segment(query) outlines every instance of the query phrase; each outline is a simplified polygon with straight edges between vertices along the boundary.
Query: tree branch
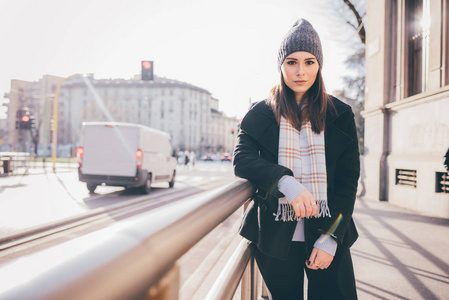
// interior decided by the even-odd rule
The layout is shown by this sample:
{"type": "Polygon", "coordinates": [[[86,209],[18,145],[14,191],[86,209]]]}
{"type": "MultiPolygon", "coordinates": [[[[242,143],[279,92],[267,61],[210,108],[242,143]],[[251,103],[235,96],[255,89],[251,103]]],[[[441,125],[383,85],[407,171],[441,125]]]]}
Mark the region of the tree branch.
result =
{"type": "Polygon", "coordinates": [[[355,7],[351,2],[350,0],[343,0],[343,1],[348,7],[352,12],[356,18],[358,25],[357,29],[354,25],[351,24],[356,30],[362,43],[365,44],[365,30],[362,17],[360,15],[355,7]]]}

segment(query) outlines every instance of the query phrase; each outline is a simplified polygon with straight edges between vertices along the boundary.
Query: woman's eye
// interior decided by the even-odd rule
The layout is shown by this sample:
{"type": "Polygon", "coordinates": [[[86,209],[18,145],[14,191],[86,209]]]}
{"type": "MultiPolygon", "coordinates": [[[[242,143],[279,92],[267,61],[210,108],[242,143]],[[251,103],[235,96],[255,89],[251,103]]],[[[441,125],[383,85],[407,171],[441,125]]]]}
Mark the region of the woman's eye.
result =
{"type": "Polygon", "coordinates": [[[311,65],[315,63],[314,61],[307,61],[306,63],[307,65],[311,65]]]}
{"type": "Polygon", "coordinates": [[[294,61],[288,61],[287,64],[289,65],[293,65],[297,63],[294,61]]]}

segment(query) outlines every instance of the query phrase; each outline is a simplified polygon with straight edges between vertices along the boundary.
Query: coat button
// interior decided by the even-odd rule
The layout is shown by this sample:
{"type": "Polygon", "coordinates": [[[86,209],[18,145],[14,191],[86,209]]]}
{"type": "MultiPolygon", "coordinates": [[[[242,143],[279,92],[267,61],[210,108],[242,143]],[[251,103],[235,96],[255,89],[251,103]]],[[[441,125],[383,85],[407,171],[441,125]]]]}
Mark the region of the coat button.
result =
{"type": "Polygon", "coordinates": [[[261,207],[262,210],[265,211],[267,210],[267,206],[264,204],[262,204],[261,207]]]}

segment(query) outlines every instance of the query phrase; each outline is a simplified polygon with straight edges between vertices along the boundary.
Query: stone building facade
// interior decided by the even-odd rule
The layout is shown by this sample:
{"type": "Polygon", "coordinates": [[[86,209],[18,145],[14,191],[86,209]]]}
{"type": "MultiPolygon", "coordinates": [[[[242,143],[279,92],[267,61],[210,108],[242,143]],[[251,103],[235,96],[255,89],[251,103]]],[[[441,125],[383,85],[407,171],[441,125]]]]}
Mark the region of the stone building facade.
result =
{"type": "Polygon", "coordinates": [[[365,152],[362,177],[366,191],[364,196],[369,199],[385,201],[428,214],[449,218],[449,196],[445,169],[442,162],[449,145],[449,0],[384,0],[382,1],[368,1],[367,16],[368,17],[366,59],[367,64],[365,109],[363,113],[365,120],[365,152]]]}
{"type": "Polygon", "coordinates": [[[27,107],[36,119],[36,127],[39,131],[38,133],[41,145],[49,145],[51,140],[50,123],[53,113],[53,101],[56,88],[63,78],[57,76],[45,75],[37,81],[32,82],[15,79],[11,80],[11,85],[10,92],[6,95],[9,99],[8,107],[7,130],[7,139],[3,142],[8,146],[3,148],[12,151],[31,151],[32,147],[32,141],[30,131],[26,130],[18,130],[15,128],[16,122],[16,112],[23,107],[27,107]]]}
{"type": "MultiPolygon", "coordinates": [[[[93,75],[75,76],[65,81],[58,92],[58,135],[59,155],[68,156],[74,152],[82,122],[97,121],[108,121],[136,123],[158,129],[169,133],[172,137],[173,146],[181,150],[195,151],[199,154],[220,148],[231,149],[234,143],[225,137],[230,130],[230,118],[218,111],[218,99],[213,100],[209,91],[187,83],[165,78],[155,77],[153,81],[142,81],[137,75],[135,79],[95,79],[93,75]],[[223,132],[216,131],[211,129],[212,124],[219,125],[223,132]]],[[[37,101],[35,111],[41,111],[36,117],[37,122],[45,119],[48,123],[53,116],[53,95],[48,96],[46,110],[41,100],[37,101]]],[[[12,81],[11,90],[16,89],[17,82],[24,86],[23,90],[29,94],[25,99],[43,98],[42,96],[33,98],[34,93],[29,89],[42,89],[42,82],[12,81]]],[[[12,127],[16,102],[19,108],[18,100],[10,97],[10,103],[14,103],[10,109],[8,125],[12,127]]],[[[50,86],[53,93],[56,87],[64,78],[57,78],[55,85],[50,86]]],[[[17,143],[17,139],[14,135],[10,137],[10,144],[17,143]]],[[[52,141],[47,133],[47,144],[52,141]]]]}

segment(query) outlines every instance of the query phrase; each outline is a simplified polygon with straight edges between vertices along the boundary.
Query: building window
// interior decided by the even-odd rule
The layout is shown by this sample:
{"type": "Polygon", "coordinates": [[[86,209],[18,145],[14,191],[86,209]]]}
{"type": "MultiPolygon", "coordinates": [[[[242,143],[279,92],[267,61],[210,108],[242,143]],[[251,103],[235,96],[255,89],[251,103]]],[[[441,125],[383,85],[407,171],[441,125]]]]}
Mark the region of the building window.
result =
{"type": "Polygon", "coordinates": [[[405,1],[405,39],[406,43],[405,48],[405,97],[407,97],[424,92],[427,86],[428,63],[429,43],[430,21],[430,15],[429,0],[412,0],[408,1],[405,1]]]}
{"type": "Polygon", "coordinates": [[[390,0],[390,7],[387,11],[389,15],[388,16],[389,22],[387,23],[389,27],[388,34],[386,41],[389,45],[388,49],[390,49],[387,57],[388,61],[388,66],[389,70],[387,74],[388,78],[387,83],[388,94],[387,103],[396,101],[397,91],[398,86],[397,81],[397,44],[398,40],[397,36],[398,14],[398,5],[397,0],[390,0]]]}
{"type": "Polygon", "coordinates": [[[449,173],[445,172],[436,172],[435,192],[438,193],[449,193],[449,173]]]}
{"type": "Polygon", "coordinates": [[[445,46],[445,47],[442,48],[445,49],[444,54],[445,55],[444,60],[444,85],[449,85],[449,1],[443,1],[443,20],[444,24],[443,33],[443,42],[445,46]]]}
{"type": "Polygon", "coordinates": [[[398,185],[410,186],[416,188],[417,186],[417,172],[416,170],[402,169],[396,169],[395,184],[398,185]]]}

